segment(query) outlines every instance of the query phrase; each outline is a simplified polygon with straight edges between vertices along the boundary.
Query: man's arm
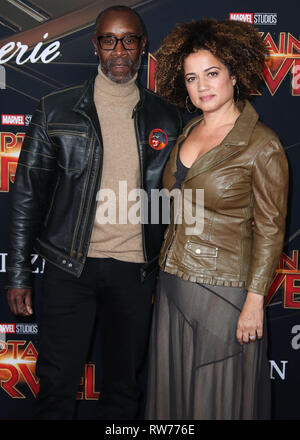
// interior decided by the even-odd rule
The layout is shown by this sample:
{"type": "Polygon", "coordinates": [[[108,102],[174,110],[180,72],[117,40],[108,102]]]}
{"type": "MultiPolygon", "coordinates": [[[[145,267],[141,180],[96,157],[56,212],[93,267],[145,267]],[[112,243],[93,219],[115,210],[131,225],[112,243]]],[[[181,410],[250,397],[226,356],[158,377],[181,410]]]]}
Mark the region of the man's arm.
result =
{"type": "Polygon", "coordinates": [[[31,289],[13,288],[7,289],[7,298],[10,309],[13,314],[18,315],[25,316],[29,316],[33,314],[32,297],[32,293],[31,289]]]}
{"type": "Polygon", "coordinates": [[[9,243],[7,266],[7,282],[6,286],[8,298],[8,302],[13,313],[26,315],[32,313],[32,302],[31,298],[32,280],[31,255],[34,243],[42,226],[49,202],[51,192],[56,174],[56,146],[52,144],[47,134],[46,125],[46,115],[41,101],[33,116],[31,123],[23,143],[18,163],[12,194],[10,214],[9,243]]]}

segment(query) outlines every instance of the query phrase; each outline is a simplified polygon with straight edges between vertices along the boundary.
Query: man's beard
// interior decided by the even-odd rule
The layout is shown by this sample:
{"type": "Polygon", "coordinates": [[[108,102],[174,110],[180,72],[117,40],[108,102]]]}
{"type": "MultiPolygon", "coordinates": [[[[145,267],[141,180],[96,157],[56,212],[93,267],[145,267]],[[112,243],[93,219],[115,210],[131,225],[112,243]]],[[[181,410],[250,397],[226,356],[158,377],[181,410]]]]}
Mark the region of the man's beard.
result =
{"type": "Polygon", "coordinates": [[[103,68],[104,66],[100,63],[101,68],[103,73],[110,79],[115,82],[120,83],[125,83],[131,80],[135,74],[139,69],[141,65],[141,59],[142,57],[140,56],[136,64],[134,72],[131,70],[133,63],[130,59],[124,60],[121,61],[123,62],[119,62],[119,59],[109,60],[108,60],[106,64],[105,69],[103,68]],[[125,76],[116,81],[116,80],[115,76],[111,73],[110,68],[114,65],[123,65],[127,67],[128,67],[128,74],[125,76]]]}

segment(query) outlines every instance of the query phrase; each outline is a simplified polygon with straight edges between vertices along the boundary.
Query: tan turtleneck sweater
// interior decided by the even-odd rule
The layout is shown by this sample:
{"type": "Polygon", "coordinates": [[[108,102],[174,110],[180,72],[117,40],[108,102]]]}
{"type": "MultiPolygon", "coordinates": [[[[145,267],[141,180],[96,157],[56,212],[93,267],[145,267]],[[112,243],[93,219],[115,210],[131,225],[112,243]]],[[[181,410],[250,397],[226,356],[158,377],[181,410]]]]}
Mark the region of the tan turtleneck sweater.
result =
{"type": "Polygon", "coordinates": [[[142,229],[141,224],[134,224],[128,220],[128,210],[139,200],[131,201],[125,200],[130,191],[140,187],[140,172],[138,150],[132,113],[135,106],[139,100],[139,90],[135,83],[136,76],[126,83],[116,83],[106,77],[99,66],[94,89],[94,99],[100,123],[103,142],[103,167],[101,179],[101,200],[99,200],[99,191],[98,196],[96,215],[89,248],[88,257],[105,258],[113,258],[124,261],[133,262],[144,262],[142,239],[142,229]],[[119,199],[119,182],[121,182],[122,191],[127,187],[126,197],[122,193],[119,199]],[[121,214],[118,208],[121,203],[121,214]],[[108,223],[108,219],[112,224],[108,223]]]}

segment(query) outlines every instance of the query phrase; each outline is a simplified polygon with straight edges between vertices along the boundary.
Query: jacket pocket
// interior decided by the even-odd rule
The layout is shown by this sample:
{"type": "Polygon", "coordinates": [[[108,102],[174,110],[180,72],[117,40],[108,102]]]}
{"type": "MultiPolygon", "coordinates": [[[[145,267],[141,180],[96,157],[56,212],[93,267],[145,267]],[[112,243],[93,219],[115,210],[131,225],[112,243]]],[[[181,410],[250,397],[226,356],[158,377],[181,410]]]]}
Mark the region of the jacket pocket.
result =
{"type": "Polygon", "coordinates": [[[184,255],[182,260],[182,264],[187,267],[195,271],[212,270],[216,270],[217,264],[218,249],[217,247],[201,243],[194,242],[189,240],[186,241],[184,248],[184,255]]]}
{"type": "Polygon", "coordinates": [[[69,171],[80,171],[85,167],[87,162],[88,140],[87,129],[85,126],[66,124],[60,123],[62,124],[48,124],[48,135],[51,140],[58,148],[58,165],[62,168],[69,171]]]}
{"type": "Polygon", "coordinates": [[[48,211],[45,218],[44,222],[44,226],[48,226],[47,225],[53,206],[55,197],[59,186],[60,180],[60,178],[62,177],[58,176],[52,195],[51,200],[48,211]]]}

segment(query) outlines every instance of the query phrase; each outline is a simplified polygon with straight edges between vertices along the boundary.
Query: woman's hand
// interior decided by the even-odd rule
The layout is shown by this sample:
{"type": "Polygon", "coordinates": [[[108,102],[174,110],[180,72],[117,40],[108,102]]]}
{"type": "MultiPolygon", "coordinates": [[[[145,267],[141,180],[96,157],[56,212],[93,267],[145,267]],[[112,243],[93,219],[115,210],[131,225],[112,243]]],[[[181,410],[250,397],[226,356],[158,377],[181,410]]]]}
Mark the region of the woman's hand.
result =
{"type": "Polygon", "coordinates": [[[248,292],[247,296],[238,320],[236,335],[238,342],[241,344],[255,341],[257,339],[261,339],[263,335],[263,316],[264,296],[256,293],[248,292]]]}

